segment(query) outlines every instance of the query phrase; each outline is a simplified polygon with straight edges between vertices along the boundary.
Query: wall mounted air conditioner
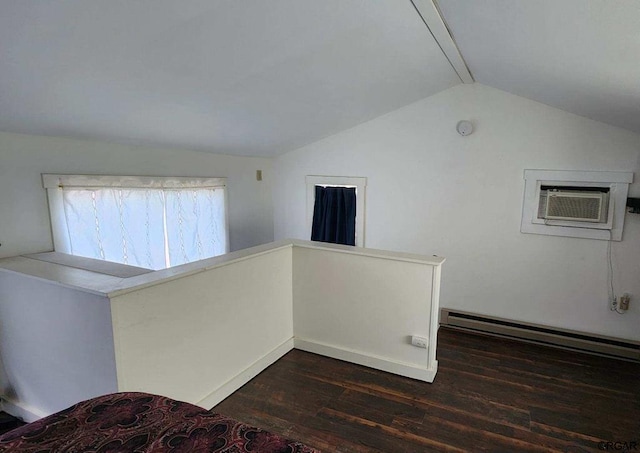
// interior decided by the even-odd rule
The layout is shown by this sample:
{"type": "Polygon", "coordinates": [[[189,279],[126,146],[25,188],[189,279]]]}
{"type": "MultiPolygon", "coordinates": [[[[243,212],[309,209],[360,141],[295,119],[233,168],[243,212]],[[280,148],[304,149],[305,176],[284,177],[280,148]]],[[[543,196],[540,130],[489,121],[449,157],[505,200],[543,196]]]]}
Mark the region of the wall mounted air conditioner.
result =
{"type": "Polygon", "coordinates": [[[565,220],[582,222],[605,223],[607,222],[608,193],[602,192],[549,190],[547,193],[544,218],[548,220],[565,220]]]}
{"type": "Polygon", "coordinates": [[[625,207],[629,184],[633,182],[633,172],[601,172],[554,170],[524,170],[525,188],[520,232],[537,234],[592,239],[621,241],[625,215],[625,207]]]}

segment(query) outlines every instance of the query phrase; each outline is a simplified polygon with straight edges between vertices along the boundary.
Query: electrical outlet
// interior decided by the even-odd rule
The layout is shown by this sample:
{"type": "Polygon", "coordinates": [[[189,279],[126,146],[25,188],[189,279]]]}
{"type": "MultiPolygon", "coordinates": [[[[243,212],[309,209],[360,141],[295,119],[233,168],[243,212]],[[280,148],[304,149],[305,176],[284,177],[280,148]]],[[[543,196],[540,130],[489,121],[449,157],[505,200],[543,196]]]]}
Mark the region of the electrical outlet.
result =
{"type": "Polygon", "coordinates": [[[428,339],[424,337],[414,335],[414,336],[411,337],[411,344],[417,347],[424,348],[426,349],[428,345],[428,339]]]}
{"type": "Polygon", "coordinates": [[[619,308],[621,311],[625,311],[629,309],[630,299],[631,301],[631,295],[627,293],[624,293],[620,298],[619,304],[619,308]]]}

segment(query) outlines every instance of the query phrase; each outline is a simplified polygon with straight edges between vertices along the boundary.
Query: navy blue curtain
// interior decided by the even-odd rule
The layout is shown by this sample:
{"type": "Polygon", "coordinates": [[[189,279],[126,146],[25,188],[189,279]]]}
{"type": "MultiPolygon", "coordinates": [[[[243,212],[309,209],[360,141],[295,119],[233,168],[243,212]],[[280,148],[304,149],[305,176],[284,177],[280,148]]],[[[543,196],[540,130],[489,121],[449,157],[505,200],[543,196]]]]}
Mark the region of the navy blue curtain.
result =
{"type": "Polygon", "coordinates": [[[355,246],[356,195],[356,189],[344,187],[327,187],[315,186],[315,199],[311,240],[316,241],[335,243],[355,246]]]}

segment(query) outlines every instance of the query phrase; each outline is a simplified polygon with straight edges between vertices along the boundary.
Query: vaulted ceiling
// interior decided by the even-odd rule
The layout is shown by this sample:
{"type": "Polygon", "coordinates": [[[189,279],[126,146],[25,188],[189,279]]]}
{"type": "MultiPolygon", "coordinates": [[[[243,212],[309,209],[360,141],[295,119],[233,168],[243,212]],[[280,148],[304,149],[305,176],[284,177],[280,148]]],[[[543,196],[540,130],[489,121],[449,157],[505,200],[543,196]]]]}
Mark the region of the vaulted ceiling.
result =
{"type": "Polygon", "coordinates": [[[631,0],[439,0],[439,8],[456,42],[457,48],[431,0],[113,0],[0,0],[0,131],[87,138],[119,142],[185,148],[238,155],[273,156],[328,136],[463,82],[473,82],[466,66],[479,82],[585,116],[640,132],[640,1],[631,0]]]}
{"type": "Polygon", "coordinates": [[[0,130],[38,134],[86,137],[116,141],[187,148],[232,154],[269,156],[301,146],[353,126],[461,82],[409,0],[177,0],[47,0],[0,0],[0,130]]]}
{"type": "Polygon", "coordinates": [[[640,133],[640,0],[438,0],[439,7],[468,66],[476,81],[583,116],[628,129],[640,133]]]}

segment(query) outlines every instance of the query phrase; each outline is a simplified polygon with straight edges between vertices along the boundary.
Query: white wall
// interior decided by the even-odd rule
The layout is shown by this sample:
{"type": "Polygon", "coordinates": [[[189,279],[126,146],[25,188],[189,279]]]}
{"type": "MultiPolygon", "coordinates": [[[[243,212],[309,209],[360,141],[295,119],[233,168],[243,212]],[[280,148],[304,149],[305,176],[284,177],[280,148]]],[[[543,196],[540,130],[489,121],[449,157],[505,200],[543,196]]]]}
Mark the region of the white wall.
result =
{"type": "Polygon", "coordinates": [[[29,421],[59,411],[77,402],[100,395],[117,391],[110,305],[108,298],[59,286],[55,283],[4,271],[0,275],[0,354],[2,358],[3,368],[0,380],[6,410],[29,421]]]}
{"type": "Polygon", "coordinates": [[[437,369],[436,354],[436,342],[438,307],[439,266],[427,262],[426,257],[421,260],[405,260],[400,256],[381,256],[359,248],[356,254],[345,246],[334,249],[293,247],[293,310],[295,347],[301,349],[349,361],[426,381],[432,382],[437,369]],[[427,350],[411,345],[411,335],[419,335],[429,340],[427,350]]]}
{"type": "Polygon", "coordinates": [[[200,176],[227,177],[229,210],[230,246],[232,251],[241,249],[273,240],[273,226],[271,188],[271,159],[239,157],[181,150],[128,146],[93,141],[0,133],[0,257],[53,250],[45,189],[42,188],[41,173],[137,175],[147,176],[200,176]],[[263,182],[256,181],[255,172],[259,169],[263,170],[263,182]]]}
{"type": "MultiPolygon", "coordinates": [[[[119,391],[142,391],[164,395],[209,408],[222,400],[293,347],[292,280],[292,258],[291,247],[282,247],[257,255],[251,255],[246,258],[112,298],[112,313],[119,391]]],[[[180,266],[164,272],[179,271],[180,266]]]]}
{"type": "MultiPolygon", "coordinates": [[[[640,220],[640,215],[627,214],[623,241],[612,245],[616,292],[629,291],[635,295],[630,311],[623,316],[609,311],[607,300],[607,241],[522,234],[519,230],[524,185],[523,169],[536,169],[636,171],[636,181],[640,180],[640,135],[565,112],[479,84],[460,85],[356,127],[274,159],[274,212],[276,240],[287,237],[308,239],[305,223],[305,175],[363,176],[368,178],[365,234],[367,247],[445,256],[440,306],[640,341],[640,220]],[[477,130],[467,138],[459,136],[454,127],[460,119],[472,120],[477,130]]],[[[632,184],[630,196],[640,196],[640,183],[632,184]]]]}

